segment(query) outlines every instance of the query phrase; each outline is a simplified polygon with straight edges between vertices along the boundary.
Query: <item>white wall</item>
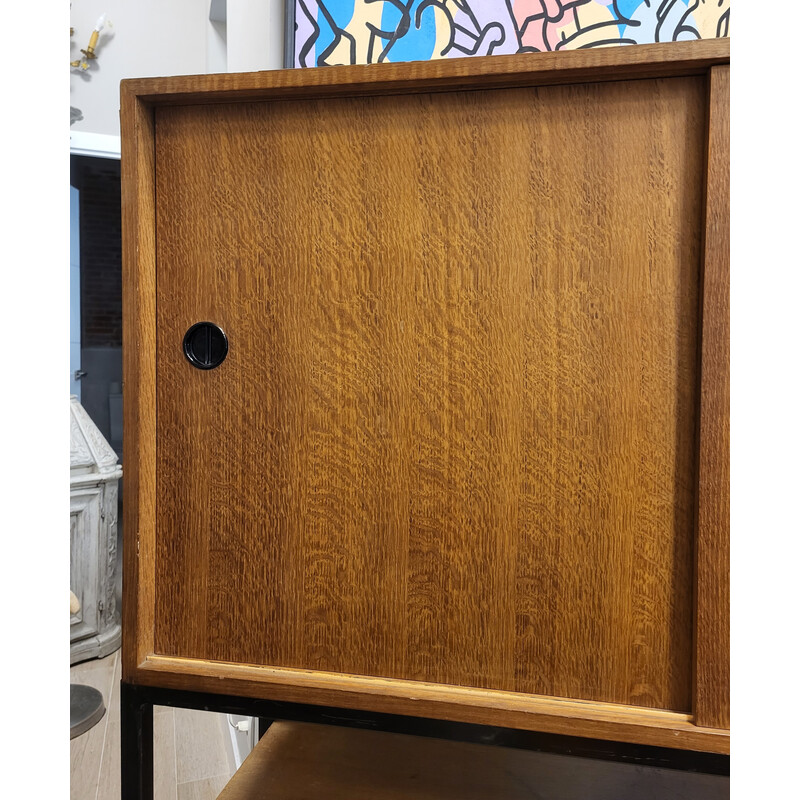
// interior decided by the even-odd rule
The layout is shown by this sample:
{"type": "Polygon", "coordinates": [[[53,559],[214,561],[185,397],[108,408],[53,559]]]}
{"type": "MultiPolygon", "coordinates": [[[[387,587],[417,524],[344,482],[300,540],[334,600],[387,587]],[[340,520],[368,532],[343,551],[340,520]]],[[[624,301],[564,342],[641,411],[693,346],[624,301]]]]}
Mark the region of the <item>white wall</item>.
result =
{"type": "Polygon", "coordinates": [[[227,0],[227,37],[228,45],[227,54],[228,62],[227,71],[232,72],[256,71],[266,69],[280,69],[283,65],[283,50],[285,7],[285,0],[227,0]]]}
{"type": "Polygon", "coordinates": [[[184,75],[226,71],[233,72],[280,68],[283,60],[284,0],[227,0],[221,5],[228,22],[209,22],[210,0],[72,0],[70,18],[74,33],[71,39],[71,60],[79,59],[81,48],[85,48],[98,18],[105,12],[114,27],[102,32],[96,50],[98,57],[84,74],[73,70],[70,79],[70,105],[81,110],[84,118],[71,125],[71,131],[115,136],[119,136],[119,83],[123,78],[184,75]]]}
{"type": "Polygon", "coordinates": [[[80,48],[85,48],[97,20],[105,12],[114,27],[102,32],[96,50],[98,57],[83,75],[73,71],[70,77],[70,105],[80,109],[85,118],[71,125],[71,130],[119,136],[119,83],[122,78],[202,73],[206,71],[206,43],[207,3],[201,0],[86,0],[71,0],[71,26],[75,29],[71,41],[71,59],[80,58],[80,48]]]}

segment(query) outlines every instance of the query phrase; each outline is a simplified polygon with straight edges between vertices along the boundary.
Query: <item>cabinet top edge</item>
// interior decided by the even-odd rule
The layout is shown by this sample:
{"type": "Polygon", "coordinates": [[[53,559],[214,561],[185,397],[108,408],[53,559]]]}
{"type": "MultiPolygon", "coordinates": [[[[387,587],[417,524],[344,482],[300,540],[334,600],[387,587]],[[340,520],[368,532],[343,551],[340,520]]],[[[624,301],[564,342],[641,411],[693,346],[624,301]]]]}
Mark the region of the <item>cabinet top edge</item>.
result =
{"type": "Polygon", "coordinates": [[[628,45],[578,50],[393,63],[272,70],[255,72],[124,79],[121,83],[122,102],[132,100],[152,105],[174,105],[327,96],[483,89],[701,74],[713,66],[730,63],[729,38],[639,45],[628,45]]]}

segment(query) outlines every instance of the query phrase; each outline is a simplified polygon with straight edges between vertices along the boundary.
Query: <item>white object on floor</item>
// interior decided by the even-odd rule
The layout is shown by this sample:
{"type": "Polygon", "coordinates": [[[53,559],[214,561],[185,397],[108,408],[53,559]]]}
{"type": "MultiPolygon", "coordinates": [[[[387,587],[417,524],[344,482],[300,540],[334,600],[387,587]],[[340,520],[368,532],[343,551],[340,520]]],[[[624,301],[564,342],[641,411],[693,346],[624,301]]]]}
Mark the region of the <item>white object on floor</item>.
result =
{"type": "Polygon", "coordinates": [[[236,769],[240,768],[243,762],[254,748],[257,735],[257,719],[238,715],[227,715],[228,726],[236,769]]]}

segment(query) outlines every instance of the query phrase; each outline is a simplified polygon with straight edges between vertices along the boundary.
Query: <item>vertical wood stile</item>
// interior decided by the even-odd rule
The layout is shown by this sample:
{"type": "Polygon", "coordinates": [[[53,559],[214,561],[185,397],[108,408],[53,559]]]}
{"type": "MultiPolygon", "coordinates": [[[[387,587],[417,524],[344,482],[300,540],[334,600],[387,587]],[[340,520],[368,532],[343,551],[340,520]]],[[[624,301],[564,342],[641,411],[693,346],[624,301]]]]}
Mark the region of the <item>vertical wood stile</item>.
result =
{"type": "Polygon", "coordinates": [[[696,629],[694,719],[698,726],[729,728],[730,703],[729,696],[729,440],[729,330],[729,185],[729,96],[730,68],[726,65],[710,69],[704,271],[703,278],[699,454],[696,598],[696,629]]]}
{"type": "Polygon", "coordinates": [[[123,82],[121,90],[121,129],[127,134],[122,137],[121,167],[123,270],[123,342],[124,424],[125,438],[123,471],[127,501],[124,505],[123,550],[123,676],[126,680],[153,649],[154,585],[154,560],[152,556],[155,534],[155,417],[156,413],[155,350],[155,194],[154,125],[152,109],[123,82]]]}

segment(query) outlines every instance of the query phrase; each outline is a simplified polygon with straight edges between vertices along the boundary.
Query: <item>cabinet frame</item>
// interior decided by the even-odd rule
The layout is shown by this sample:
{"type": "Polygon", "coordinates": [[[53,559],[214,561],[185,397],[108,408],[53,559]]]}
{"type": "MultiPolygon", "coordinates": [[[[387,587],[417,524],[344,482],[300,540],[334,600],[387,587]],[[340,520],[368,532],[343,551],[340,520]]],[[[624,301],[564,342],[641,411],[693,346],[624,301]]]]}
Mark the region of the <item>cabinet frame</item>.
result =
{"type": "Polygon", "coordinates": [[[729,39],[468,59],[233,74],[126,80],[121,84],[124,357],[126,502],[124,509],[122,680],[127,684],[370,711],[714,753],[729,753],[729,263],[729,100],[729,39]],[[704,226],[700,308],[697,521],[695,535],[693,705],[689,714],[605,703],[400,680],[169,657],[154,653],[156,516],[156,278],[155,109],[160,106],[481,90],[706,75],[708,83],[704,226]]]}

